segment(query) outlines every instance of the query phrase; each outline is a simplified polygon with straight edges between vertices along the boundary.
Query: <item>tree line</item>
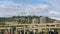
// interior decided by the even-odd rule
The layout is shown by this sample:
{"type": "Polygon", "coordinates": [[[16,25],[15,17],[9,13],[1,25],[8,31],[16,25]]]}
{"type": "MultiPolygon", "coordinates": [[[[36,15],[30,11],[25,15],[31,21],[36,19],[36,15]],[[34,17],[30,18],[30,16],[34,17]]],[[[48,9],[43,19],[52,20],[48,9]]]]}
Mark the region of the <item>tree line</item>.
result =
{"type": "MultiPolygon", "coordinates": [[[[43,17],[45,16],[14,16],[10,17],[0,17],[0,23],[5,24],[1,22],[13,22],[24,23],[22,24],[27,23],[32,23],[32,19],[36,18],[37,19],[41,18],[39,17],[43,17]]],[[[52,23],[57,19],[52,19],[48,17],[45,17],[46,19],[46,23],[52,23]]]]}

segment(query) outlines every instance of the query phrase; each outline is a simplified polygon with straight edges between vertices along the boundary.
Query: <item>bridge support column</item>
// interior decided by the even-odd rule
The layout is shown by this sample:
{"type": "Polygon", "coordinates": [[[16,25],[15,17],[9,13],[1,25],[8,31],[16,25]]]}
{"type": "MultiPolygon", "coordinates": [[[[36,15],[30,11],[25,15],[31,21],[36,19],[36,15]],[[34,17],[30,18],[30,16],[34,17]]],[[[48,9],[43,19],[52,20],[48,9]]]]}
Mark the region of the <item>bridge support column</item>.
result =
{"type": "Polygon", "coordinates": [[[8,30],[8,34],[11,34],[11,30],[9,28],[8,30]]]}
{"type": "Polygon", "coordinates": [[[15,34],[17,34],[17,28],[16,26],[15,34]]]}
{"type": "Polygon", "coordinates": [[[33,30],[33,33],[35,34],[35,30],[33,30]]]}
{"type": "Polygon", "coordinates": [[[29,34],[29,32],[26,33],[29,34]]]}
{"type": "Polygon", "coordinates": [[[13,34],[13,29],[11,27],[11,34],[13,34]]]}
{"type": "Polygon", "coordinates": [[[24,34],[25,34],[26,31],[25,26],[24,24],[24,34]]]}
{"type": "Polygon", "coordinates": [[[23,34],[21,32],[20,30],[20,34],[23,34]]]}
{"type": "Polygon", "coordinates": [[[8,32],[6,28],[5,30],[5,34],[8,34],[8,32]]]}

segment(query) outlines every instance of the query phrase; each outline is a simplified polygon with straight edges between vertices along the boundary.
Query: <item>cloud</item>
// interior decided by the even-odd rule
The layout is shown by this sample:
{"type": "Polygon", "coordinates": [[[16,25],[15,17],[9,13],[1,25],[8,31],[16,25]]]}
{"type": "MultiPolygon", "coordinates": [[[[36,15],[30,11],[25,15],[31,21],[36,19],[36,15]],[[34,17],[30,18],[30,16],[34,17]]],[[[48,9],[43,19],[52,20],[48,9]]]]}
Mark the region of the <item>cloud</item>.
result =
{"type": "Polygon", "coordinates": [[[19,9],[21,5],[10,3],[4,3],[0,4],[0,17],[4,16],[4,17],[8,16],[9,17],[10,16],[17,15],[17,12],[20,11],[19,9]]]}
{"type": "Polygon", "coordinates": [[[27,5],[24,11],[25,13],[26,11],[26,14],[30,15],[28,14],[33,15],[37,15],[41,13],[42,15],[42,13],[46,13],[48,11],[44,12],[44,10],[48,8],[48,5],[41,4],[39,5],[27,5]]]}
{"type": "MultiPolygon", "coordinates": [[[[12,3],[6,3],[8,2],[4,3],[0,3],[0,17],[5,16],[3,17],[8,17],[16,15],[25,15],[23,16],[28,15],[32,15],[43,16],[47,16],[52,18],[52,17],[60,19],[60,15],[59,17],[60,13],[60,5],[56,4],[53,3],[52,5],[44,4],[32,4],[26,5],[28,4],[25,5],[12,3]]],[[[25,2],[25,0],[17,0],[17,1],[21,1],[25,2]]],[[[53,0],[48,0],[50,2],[51,1],[52,3],[52,1],[56,2],[53,0]]],[[[47,1],[47,0],[43,0],[46,1],[47,1]]],[[[27,1],[29,0],[26,0],[27,1]]]]}
{"type": "Polygon", "coordinates": [[[60,0],[49,0],[47,1],[56,2],[60,2],[60,0]]]}
{"type": "MultiPolygon", "coordinates": [[[[44,1],[55,2],[60,2],[60,0],[37,0],[40,1],[44,1]]],[[[30,1],[32,0],[16,0],[22,2],[30,1]]],[[[36,0],[34,0],[34,1],[35,1],[36,0]]]]}
{"type": "Polygon", "coordinates": [[[28,2],[33,0],[15,0],[18,2],[28,2]]]}
{"type": "Polygon", "coordinates": [[[28,5],[24,6],[21,4],[22,5],[8,3],[3,3],[1,4],[0,5],[0,17],[2,16],[6,16],[10,17],[8,16],[19,15],[17,14],[22,15],[37,15],[41,12],[42,13],[44,13],[44,11],[47,7],[48,9],[48,5],[40,4],[42,5],[37,4],[39,5],[28,5]],[[36,13],[38,14],[35,14],[36,13]]]}
{"type": "Polygon", "coordinates": [[[60,0],[39,0],[37,1],[42,1],[53,2],[60,2],[60,0]]]}
{"type": "Polygon", "coordinates": [[[58,20],[60,20],[60,18],[54,17],[50,17],[50,18],[58,20]]]}
{"type": "Polygon", "coordinates": [[[18,4],[11,4],[11,3],[7,3],[7,4],[6,3],[0,4],[0,13],[2,14],[0,16],[13,16],[13,15],[18,15],[19,14],[19,15],[37,15],[38,16],[42,15],[42,16],[49,16],[50,15],[51,18],[51,14],[53,16],[52,14],[56,15],[57,14],[60,12],[58,10],[60,9],[56,8],[56,6],[54,7],[53,6],[50,6],[46,4],[36,4],[36,5],[31,5],[32,4],[24,6],[22,4],[21,5],[18,5],[18,4]],[[58,11],[58,13],[56,11],[58,11]],[[57,10],[56,9],[57,9],[57,10]]]}
{"type": "Polygon", "coordinates": [[[56,15],[60,14],[59,12],[55,11],[49,11],[50,14],[56,14],[56,15]]]}

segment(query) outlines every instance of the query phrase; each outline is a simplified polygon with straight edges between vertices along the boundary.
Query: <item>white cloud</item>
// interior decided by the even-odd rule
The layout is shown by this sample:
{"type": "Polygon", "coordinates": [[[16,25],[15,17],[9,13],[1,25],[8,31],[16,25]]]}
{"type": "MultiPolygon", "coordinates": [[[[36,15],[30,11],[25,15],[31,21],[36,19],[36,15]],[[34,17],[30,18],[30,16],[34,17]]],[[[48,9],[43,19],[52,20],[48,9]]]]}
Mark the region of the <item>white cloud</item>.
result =
{"type": "Polygon", "coordinates": [[[60,20],[60,18],[52,17],[50,17],[50,18],[58,20],[60,20]]]}
{"type": "Polygon", "coordinates": [[[59,18],[60,20],[59,16],[60,18],[59,14],[60,16],[60,5],[53,4],[52,6],[51,6],[47,4],[37,4],[33,5],[29,4],[31,5],[27,5],[23,6],[21,3],[20,5],[11,3],[4,3],[0,4],[0,18],[2,16],[6,16],[4,17],[8,16],[7,17],[15,15],[19,15],[17,14],[22,15],[34,15],[41,16],[39,15],[44,16],[52,17],[57,18],[59,18]],[[57,17],[57,16],[58,16],[59,17],[57,17]]]}
{"type": "Polygon", "coordinates": [[[15,0],[18,2],[28,2],[33,0],[15,0]]]}
{"type": "Polygon", "coordinates": [[[56,15],[60,14],[59,12],[55,11],[49,11],[50,14],[58,14],[56,15]]]}
{"type": "Polygon", "coordinates": [[[22,15],[31,15],[29,14],[33,15],[36,15],[35,12],[36,14],[37,12],[37,16],[39,12],[44,13],[44,9],[47,9],[48,7],[48,5],[41,4],[39,5],[40,4],[36,5],[26,5],[25,7],[22,5],[13,4],[7,3],[2,3],[4,4],[0,4],[0,14],[1,12],[0,16],[9,16],[7,15],[11,16],[19,14],[22,15]],[[32,12],[33,12],[33,13],[32,14],[32,12]]]}
{"type": "Polygon", "coordinates": [[[56,2],[60,2],[60,0],[47,0],[49,1],[56,2]]]}
{"type": "Polygon", "coordinates": [[[42,1],[53,2],[60,2],[60,0],[39,0],[37,1],[42,1]]]}
{"type": "Polygon", "coordinates": [[[27,5],[24,11],[25,12],[28,14],[29,13],[30,14],[34,14],[35,16],[37,12],[37,14],[44,13],[44,10],[48,8],[48,5],[41,4],[39,5],[27,5]]]}

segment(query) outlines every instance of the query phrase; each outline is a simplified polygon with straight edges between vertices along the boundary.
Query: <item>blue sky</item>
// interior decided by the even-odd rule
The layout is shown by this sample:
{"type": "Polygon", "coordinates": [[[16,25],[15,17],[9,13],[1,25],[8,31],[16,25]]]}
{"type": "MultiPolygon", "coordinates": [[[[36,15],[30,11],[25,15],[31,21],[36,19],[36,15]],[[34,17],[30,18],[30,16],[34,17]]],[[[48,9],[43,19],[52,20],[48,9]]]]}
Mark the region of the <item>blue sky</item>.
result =
{"type": "Polygon", "coordinates": [[[23,16],[27,15],[31,15],[42,16],[46,16],[51,18],[60,20],[60,0],[0,0],[0,17],[9,17],[19,15],[25,15],[23,16]]]}

